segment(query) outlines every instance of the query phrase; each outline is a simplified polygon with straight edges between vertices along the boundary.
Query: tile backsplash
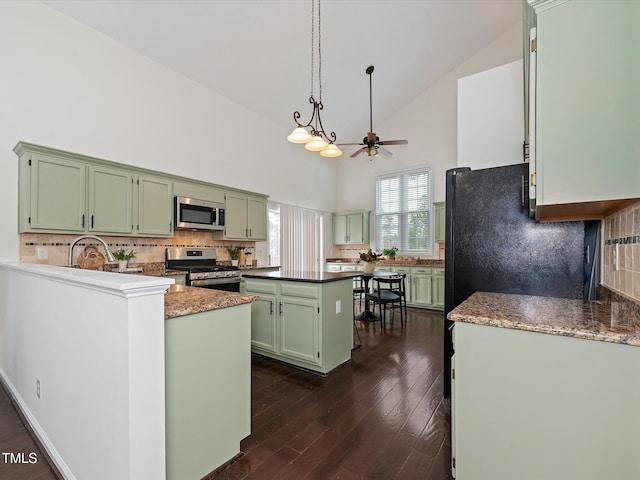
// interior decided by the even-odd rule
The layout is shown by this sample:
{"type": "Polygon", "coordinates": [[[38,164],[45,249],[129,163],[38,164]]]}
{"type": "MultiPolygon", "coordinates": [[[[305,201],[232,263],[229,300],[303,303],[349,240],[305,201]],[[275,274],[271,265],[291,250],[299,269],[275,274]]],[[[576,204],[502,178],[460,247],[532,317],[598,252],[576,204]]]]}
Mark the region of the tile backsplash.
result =
{"type": "MultiPolygon", "coordinates": [[[[136,252],[135,263],[165,262],[165,248],[170,247],[206,247],[218,249],[218,261],[230,260],[226,247],[233,246],[251,247],[254,251],[255,241],[237,242],[217,240],[212,239],[211,233],[206,232],[175,230],[173,238],[126,237],[99,235],[108,245],[111,252],[122,248],[136,252]]],[[[45,234],[22,233],[20,237],[20,260],[24,262],[54,265],[66,265],[68,261],[68,251],[70,243],[79,235],[45,234]],[[47,259],[38,260],[38,249],[42,253],[46,253],[47,259]]],[[[75,263],[83,247],[89,245],[96,245],[101,252],[102,246],[90,239],[79,241],[73,252],[73,263],[75,263]]]]}
{"type": "Polygon", "coordinates": [[[603,247],[603,258],[601,264],[601,283],[609,288],[635,300],[640,302],[640,200],[605,218],[602,225],[603,247]],[[616,245],[617,249],[617,270],[615,264],[616,258],[616,245]]]}

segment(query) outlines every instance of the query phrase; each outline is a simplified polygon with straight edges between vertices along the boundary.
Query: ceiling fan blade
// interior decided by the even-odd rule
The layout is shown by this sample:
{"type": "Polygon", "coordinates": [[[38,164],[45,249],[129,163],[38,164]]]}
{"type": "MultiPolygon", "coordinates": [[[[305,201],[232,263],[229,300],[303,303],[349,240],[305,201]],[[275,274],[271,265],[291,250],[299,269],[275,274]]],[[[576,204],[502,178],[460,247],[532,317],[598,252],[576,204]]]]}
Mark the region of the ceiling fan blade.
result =
{"type": "Polygon", "coordinates": [[[337,143],[334,145],[341,146],[345,146],[362,145],[366,145],[363,143],[337,143]]]}
{"type": "Polygon", "coordinates": [[[377,143],[380,145],[404,145],[408,144],[408,141],[406,140],[391,140],[387,141],[381,141],[377,143]]]}
{"type": "Polygon", "coordinates": [[[365,151],[365,148],[363,148],[358,150],[351,155],[350,154],[350,158],[353,158],[361,154],[365,151]]]}
{"type": "Polygon", "coordinates": [[[377,147],[377,148],[380,153],[384,156],[387,157],[391,157],[393,154],[391,152],[380,146],[377,147]]]}

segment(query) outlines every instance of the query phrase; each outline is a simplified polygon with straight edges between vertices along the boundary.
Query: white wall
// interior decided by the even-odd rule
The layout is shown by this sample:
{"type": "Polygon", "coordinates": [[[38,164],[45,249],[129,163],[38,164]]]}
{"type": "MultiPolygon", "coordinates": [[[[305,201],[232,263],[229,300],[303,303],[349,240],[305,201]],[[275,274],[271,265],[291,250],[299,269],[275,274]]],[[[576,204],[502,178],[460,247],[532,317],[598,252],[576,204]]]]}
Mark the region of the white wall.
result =
{"type": "Polygon", "coordinates": [[[1,1],[0,6],[0,103],[2,110],[0,122],[0,260],[18,260],[17,209],[17,156],[11,151],[19,140],[267,194],[274,200],[331,211],[337,208],[336,161],[325,159],[286,141],[287,130],[243,107],[181,76],[48,7],[37,2],[1,1]],[[253,138],[249,141],[239,136],[250,130],[253,138]]]}
{"type": "Polygon", "coordinates": [[[519,60],[505,65],[459,79],[458,88],[457,166],[478,169],[514,164],[522,160],[522,145],[524,137],[523,62],[519,60]]]}
{"type": "MultiPolygon", "coordinates": [[[[395,154],[389,159],[380,156],[372,161],[362,155],[353,159],[347,157],[356,150],[345,149],[345,157],[340,163],[339,176],[339,210],[365,209],[375,211],[375,176],[383,173],[424,166],[432,166],[433,201],[445,201],[445,171],[456,167],[457,149],[457,83],[459,78],[518,60],[522,58],[522,27],[519,22],[493,42],[452,71],[385,122],[373,127],[381,139],[407,139],[410,145],[387,148],[395,154]]],[[[372,238],[376,226],[372,220],[372,238]]],[[[434,246],[434,257],[438,256],[438,249],[434,246]]],[[[384,95],[383,91],[375,95],[384,95]]]]}

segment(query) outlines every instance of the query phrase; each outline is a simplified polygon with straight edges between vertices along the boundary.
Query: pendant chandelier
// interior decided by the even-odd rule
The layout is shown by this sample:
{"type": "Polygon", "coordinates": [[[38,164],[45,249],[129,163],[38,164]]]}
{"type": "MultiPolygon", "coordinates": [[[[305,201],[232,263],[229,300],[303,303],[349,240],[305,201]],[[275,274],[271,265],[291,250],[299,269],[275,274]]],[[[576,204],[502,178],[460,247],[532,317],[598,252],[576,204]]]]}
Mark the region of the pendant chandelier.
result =
{"type": "Polygon", "coordinates": [[[313,110],[311,118],[307,124],[301,124],[299,120],[302,115],[296,110],[293,115],[294,120],[297,126],[287,138],[290,142],[294,143],[305,144],[305,149],[318,152],[325,157],[338,157],[342,155],[342,152],[335,144],[336,137],[335,132],[331,132],[327,135],[322,124],[320,113],[323,108],[322,99],[321,64],[321,36],[320,29],[321,25],[320,4],[320,0],[318,2],[317,17],[318,15],[317,32],[318,66],[318,76],[319,98],[316,102],[314,95],[314,51],[316,46],[315,35],[316,28],[315,21],[315,0],[312,0],[311,73],[311,91],[309,99],[309,103],[313,105],[313,110]]]}

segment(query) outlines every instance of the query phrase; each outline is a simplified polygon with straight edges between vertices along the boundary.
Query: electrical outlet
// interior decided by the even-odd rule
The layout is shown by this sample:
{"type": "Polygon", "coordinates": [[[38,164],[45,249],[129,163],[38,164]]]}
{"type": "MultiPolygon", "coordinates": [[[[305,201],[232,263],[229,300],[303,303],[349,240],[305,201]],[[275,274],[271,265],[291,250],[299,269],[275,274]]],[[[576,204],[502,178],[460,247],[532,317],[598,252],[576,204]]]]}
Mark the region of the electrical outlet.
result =
{"type": "Polygon", "coordinates": [[[38,247],[36,248],[37,260],[47,260],[48,258],[48,251],[46,247],[38,247]]]}
{"type": "Polygon", "coordinates": [[[337,300],[336,303],[336,314],[340,314],[341,312],[341,300],[337,300]]]}
{"type": "Polygon", "coordinates": [[[39,378],[36,378],[36,394],[38,399],[41,399],[41,382],[39,378]]]}

